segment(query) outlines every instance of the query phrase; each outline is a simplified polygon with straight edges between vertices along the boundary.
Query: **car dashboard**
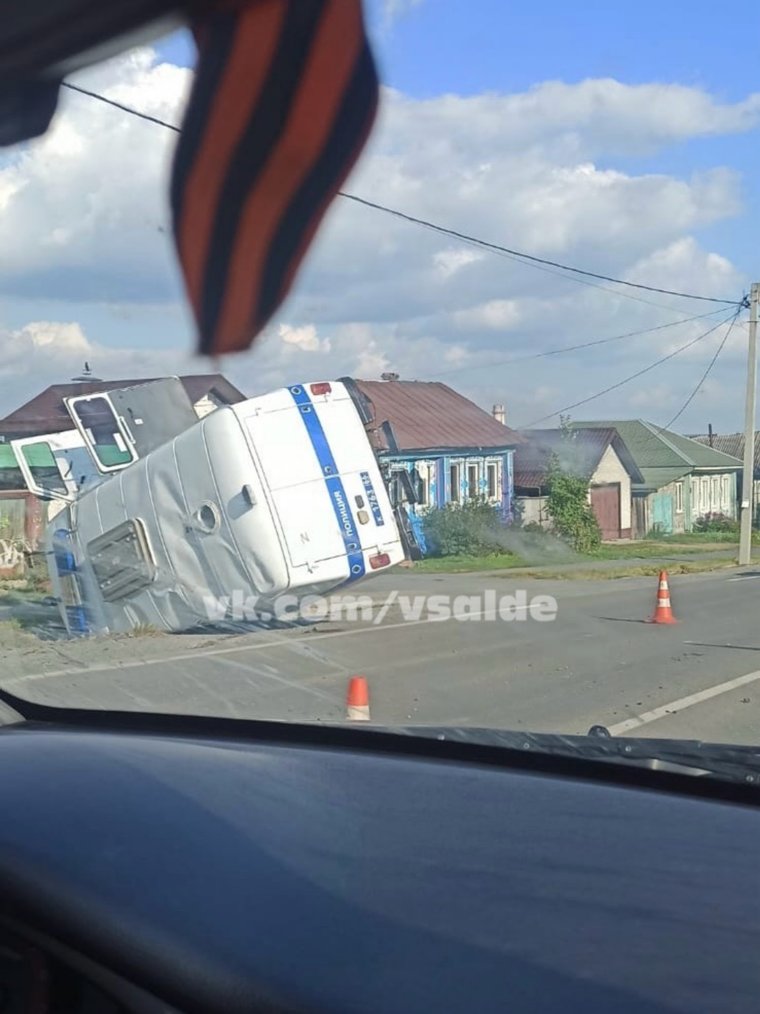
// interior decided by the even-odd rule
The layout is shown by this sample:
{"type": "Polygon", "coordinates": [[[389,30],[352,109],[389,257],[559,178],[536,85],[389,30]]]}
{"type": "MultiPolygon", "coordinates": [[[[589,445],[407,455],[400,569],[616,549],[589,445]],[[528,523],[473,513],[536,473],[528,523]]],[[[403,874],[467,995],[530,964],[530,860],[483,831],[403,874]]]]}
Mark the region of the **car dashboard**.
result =
{"type": "Polygon", "coordinates": [[[646,1014],[755,1012],[760,994],[760,876],[757,862],[760,816],[751,790],[678,774],[487,748],[434,736],[394,735],[380,731],[143,715],[52,714],[8,725],[0,732],[0,1013],[113,1014],[124,1012],[435,1012],[480,1011],[646,1014]]]}

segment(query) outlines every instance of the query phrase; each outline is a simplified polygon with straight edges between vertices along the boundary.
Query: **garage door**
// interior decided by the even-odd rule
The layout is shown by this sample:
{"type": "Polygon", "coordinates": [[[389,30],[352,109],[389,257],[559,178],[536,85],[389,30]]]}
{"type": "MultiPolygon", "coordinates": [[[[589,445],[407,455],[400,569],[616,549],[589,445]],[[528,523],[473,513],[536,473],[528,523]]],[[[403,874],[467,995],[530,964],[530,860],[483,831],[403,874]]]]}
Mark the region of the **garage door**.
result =
{"type": "Polygon", "coordinates": [[[601,529],[603,539],[620,539],[620,484],[610,484],[591,487],[591,505],[601,529]]]}

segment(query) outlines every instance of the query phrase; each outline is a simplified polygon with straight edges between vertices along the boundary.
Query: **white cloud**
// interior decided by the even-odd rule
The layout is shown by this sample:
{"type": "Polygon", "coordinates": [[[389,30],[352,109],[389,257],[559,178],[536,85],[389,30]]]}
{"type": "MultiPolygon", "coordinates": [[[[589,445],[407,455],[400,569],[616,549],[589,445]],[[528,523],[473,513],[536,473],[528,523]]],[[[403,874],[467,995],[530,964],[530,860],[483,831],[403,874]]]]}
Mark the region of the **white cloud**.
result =
{"type": "Polygon", "coordinates": [[[462,268],[468,265],[478,263],[487,255],[467,247],[441,249],[433,255],[433,261],[441,276],[445,279],[449,278],[462,268]]]}
{"type": "Polygon", "coordinates": [[[279,325],[278,333],[282,342],[306,352],[329,352],[331,345],[329,339],[319,339],[317,329],[313,324],[294,327],[283,323],[279,325]]]}
{"type": "Polygon", "coordinates": [[[461,365],[467,361],[470,357],[469,351],[465,348],[459,345],[452,345],[445,350],[444,357],[445,363],[452,364],[461,365]]]}
{"type": "MultiPolygon", "coordinates": [[[[175,264],[166,227],[169,164],[177,135],[89,98],[62,90],[59,110],[46,136],[4,156],[0,178],[0,291],[13,294],[102,302],[175,300],[178,296],[175,264]]],[[[149,50],[141,50],[87,72],[81,79],[92,89],[156,116],[176,122],[191,72],[168,64],[156,64],[149,50]]]]}
{"type": "Polygon", "coordinates": [[[57,354],[89,354],[93,348],[85,336],[80,325],[75,322],[66,323],[45,321],[36,321],[28,324],[14,333],[13,337],[25,344],[30,344],[35,349],[44,349],[57,354]]]}
{"type": "MultiPolygon", "coordinates": [[[[552,145],[562,159],[572,152],[577,160],[603,150],[606,154],[641,151],[695,137],[714,136],[754,129],[760,122],[760,92],[736,103],[720,103],[702,89],[674,84],[628,85],[609,78],[585,80],[579,83],[545,82],[521,93],[507,95],[492,93],[469,97],[450,95],[419,102],[396,94],[401,130],[411,135],[419,125],[427,132],[443,125],[452,130],[451,148],[455,147],[463,118],[467,118],[469,132],[480,154],[478,161],[488,165],[492,154],[506,147],[518,152],[537,144],[545,152],[552,145]]],[[[442,148],[446,146],[444,133],[437,139],[442,148]]]]}
{"type": "Polygon", "coordinates": [[[456,323],[460,328],[486,329],[500,331],[507,331],[512,330],[519,324],[521,317],[519,305],[515,300],[494,299],[484,303],[479,306],[455,312],[453,316],[456,323]]]}

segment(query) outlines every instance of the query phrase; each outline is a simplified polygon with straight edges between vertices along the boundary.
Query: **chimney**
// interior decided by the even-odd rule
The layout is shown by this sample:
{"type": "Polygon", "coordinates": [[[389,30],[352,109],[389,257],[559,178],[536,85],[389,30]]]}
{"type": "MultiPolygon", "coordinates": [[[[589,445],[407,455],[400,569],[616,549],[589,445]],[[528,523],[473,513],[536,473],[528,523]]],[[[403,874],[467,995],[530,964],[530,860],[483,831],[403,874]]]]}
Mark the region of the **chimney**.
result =
{"type": "Polygon", "coordinates": [[[708,425],[708,434],[709,446],[713,449],[713,428],[711,422],[708,425]]]}
{"type": "Polygon", "coordinates": [[[382,381],[391,382],[399,380],[399,374],[394,372],[383,372],[381,376],[382,381]]]}
{"type": "Polygon", "coordinates": [[[492,413],[493,417],[500,423],[506,426],[506,419],[505,406],[502,404],[496,404],[493,406],[492,413]]]}

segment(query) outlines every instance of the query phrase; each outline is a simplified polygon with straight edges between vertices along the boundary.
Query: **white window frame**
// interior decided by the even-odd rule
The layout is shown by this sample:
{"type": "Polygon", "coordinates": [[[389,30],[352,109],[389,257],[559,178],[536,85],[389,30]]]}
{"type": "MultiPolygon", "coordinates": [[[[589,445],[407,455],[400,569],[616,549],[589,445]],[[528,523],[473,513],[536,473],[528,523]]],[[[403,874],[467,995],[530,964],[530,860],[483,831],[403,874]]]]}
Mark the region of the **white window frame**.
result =
{"type": "Polygon", "coordinates": [[[675,507],[676,513],[682,514],[684,509],[683,504],[683,481],[678,481],[675,485],[675,507]]]}
{"type": "Polygon", "coordinates": [[[489,500],[500,503],[502,494],[501,473],[500,462],[497,460],[491,460],[486,462],[486,489],[489,500]],[[494,475],[493,494],[491,491],[491,483],[490,479],[492,474],[494,475]]]}
{"type": "Polygon", "coordinates": [[[466,476],[467,480],[466,499],[471,500],[476,499],[480,494],[480,482],[481,474],[480,463],[469,461],[466,466],[466,476]],[[471,476],[472,469],[475,471],[475,480],[474,484],[475,490],[473,495],[471,489],[472,487],[471,476]]]}
{"type": "Polygon", "coordinates": [[[86,444],[100,472],[105,473],[119,471],[136,461],[138,457],[134,447],[134,441],[123,419],[117,411],[108,394],[104,392],[78,396],[65,399],[65,404],[76,427],[86,444]],[[106,401],[110,408],[114,418],[116,426],[115,432],[120,436],[124,445],[124,451],[129,454],[131,460],[113,465],[105,465],[98,455],[97,447],[88,430],[79,416],[76,407],[80,402],[100,400],[106,401]]]}
{"type": "Polygon", "coordinates": [[[29,491],[43,499],[50,499],[70,503],[77,498],[79,490],[77,475],[84,471],[86,481],[90,480],[97,475],[96,464],[80,433],[75,430],[12,440],[10,445],[29,491]],[[42,486],[37,482],[23,452],[25,448],[43,444],[47,445],[51,452],[66,492],[42,486]]]}
{"type": "Polygon", "coordinates": [[[430,506],[430,465],[426,462],[415,462],[413,466],[420,480],[422,493],[422,498],[420,502],[417,506],[422,507],[426,507],[430,506]]]}
{"type": "Polygon", "coordinates": [[[449,498],[450,502],[460,503],[462,499],[461,492],[461,461],[454,461],[449,463],[449,476],[450,494],[449,498]]]}

